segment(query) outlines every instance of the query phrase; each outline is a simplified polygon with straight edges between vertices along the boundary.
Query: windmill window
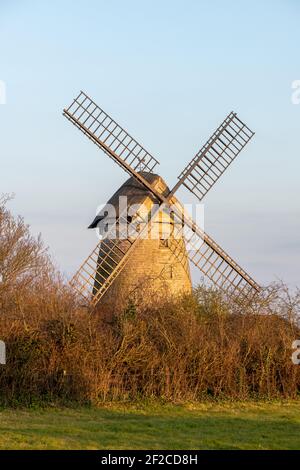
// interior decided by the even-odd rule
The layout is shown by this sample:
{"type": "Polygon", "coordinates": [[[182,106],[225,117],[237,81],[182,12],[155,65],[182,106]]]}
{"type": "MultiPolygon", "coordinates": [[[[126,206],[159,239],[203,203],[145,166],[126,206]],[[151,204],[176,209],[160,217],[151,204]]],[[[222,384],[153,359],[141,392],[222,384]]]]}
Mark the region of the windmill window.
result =
{"type": "Polygon", "coordinates": [[[165,279],[172,279],[173,277],[173,266],[171,265],[166,265],[164,271],[164,275],[165,279]]]}
{"type": "Polygon", "coordinates": [[[169,240],[167,239],[160,239],[159,243],[159,247],[162,248],[168,248],[169,246],[169,240]]]}

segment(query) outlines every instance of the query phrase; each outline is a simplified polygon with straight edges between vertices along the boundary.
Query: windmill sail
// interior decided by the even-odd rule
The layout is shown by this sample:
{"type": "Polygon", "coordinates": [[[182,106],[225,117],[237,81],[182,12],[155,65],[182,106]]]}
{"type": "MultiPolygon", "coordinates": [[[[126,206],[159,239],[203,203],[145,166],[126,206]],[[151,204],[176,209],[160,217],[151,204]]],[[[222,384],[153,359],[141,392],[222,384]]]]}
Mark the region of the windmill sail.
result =
{"type": "Polygon", "coordinates": [[[131,169],[138,171],[153,172],[156,166],[159,162],[119,125],[87,95],[81,91],[68,108],[63,110],[63,114],[90,139],[129,173],[132,174],[131,169]]]}
{"type": "Polygon", "coordinates": [[[193,233],[193,234],[187,242],[190,246],[188,253],[190,261],[206,276],[218,287],[229,294],[242,295],[247,297],[253,295],[261,289],[256,282],[206,233],[203,233],[203,239],[199,246],[198,234],[193,233]]]}
{"type": "MultiPolygon", "coordinates": [[[[259,286],[214,240],[206,233],[202,230],[185,215],[185,225],[181,225],[179,220],[174,225],[178,233],[174,235],[176,239],[183,234],[186,242],[188,256],[191,262],[207,277],[218,287],[229,294],[237,294],[248,297],[253,295],[260,290],[259,286]]],[[[169,249],[173,249],[171,244],[169,249]]],[[[178,217],[176,213],[175,217],[178,217]]]]}
{"type": "Polygon", "coordinates": [[[237,117],[236,113],[231,112],[193,159],[182,172],[179,177],[179,181],[175,187],[177,190],[180,185],[184,186],[188,189],[201,201],[206,194],[237,156],[255,134],[237,117]]]}

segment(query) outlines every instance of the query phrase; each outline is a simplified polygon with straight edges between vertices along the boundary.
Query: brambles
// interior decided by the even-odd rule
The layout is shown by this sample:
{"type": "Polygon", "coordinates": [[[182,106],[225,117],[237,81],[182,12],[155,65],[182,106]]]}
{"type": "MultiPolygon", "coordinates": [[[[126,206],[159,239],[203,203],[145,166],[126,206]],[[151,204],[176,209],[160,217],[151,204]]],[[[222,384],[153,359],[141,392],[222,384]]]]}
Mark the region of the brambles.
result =
{"type": "Polygon", "coordinates": [[[9,277],[10,283],[0,290],[0,338],[6,343],[6,365],[0,367],[0,400],[2,404],[24,404],[58,402],[96,403],[113,400],[132,400],[157,397],[167,400],[199,400],[211,397],[236,399],[286,397],[296,397],[300,387],[300,369],[291,362],[292,342],[299,337],[297,323],[300,305],[299,291],[292,294],[282,285],[269,286],[252,304],[242,305],[237,301],[228,301],[216,290],[201,285],[191,294],[176,300],[168,299],[143,307],[130,301],[124,308],[124,312],[92,311],[86,306],[82,306],[74,294],[55,271],[40,241],[31,238],[22,221],[16,220],[6,211],[1,223],[1,240],[7,240],[10,233],[17,233],[13,255],[7,247],[5,256],[1,258],[0,266],[6,266],[6,274],[11,269],[5,260],[18,259],[19,271],[14,268],[9,277]],[[21,259],[24,248],[28,250],[25,258],[21,259]]]}

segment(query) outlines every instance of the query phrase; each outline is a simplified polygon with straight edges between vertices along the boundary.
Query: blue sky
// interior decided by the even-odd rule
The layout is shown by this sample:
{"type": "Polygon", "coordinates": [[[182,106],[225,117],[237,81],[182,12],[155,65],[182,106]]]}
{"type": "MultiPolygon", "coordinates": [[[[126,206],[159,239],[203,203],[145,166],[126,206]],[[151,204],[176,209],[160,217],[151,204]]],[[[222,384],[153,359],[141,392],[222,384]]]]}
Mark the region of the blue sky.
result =
{"type": "MultiPolygon", "coordinates": [[[[94,232],[85,229],[95,215],[96,207],[107,200],[125,179],[126,174],[94,146],[62,116],[62,110],[82,88],[122,125],[161,162],[160,173],[172,187],[181,171],[227,114],[233,109],[256,133],[253,140],[205,198],[205,230],[262,285],[280,278],[292,285],[299,285],[300,245],[300,194],[299,183],[300,161],[300,107],[291,103],[292,82],[300,78],[299,48],[300,44],[300,2],[296,0],[279,0],[125,1],[66,0],[60,1],[0,0],[0,79],[6,83],[7,104],[0,106],[1,137],[0,144],[1,172],[1,192],[15,192],[16,197],[9,205],[15,214],[22,214],[34,233],[41,233],[57,265],[68,275],[74,271],[97,241],[94,232]]],[[[190,196],[182,191],[181,200],[191,202],[190,196]]]]}

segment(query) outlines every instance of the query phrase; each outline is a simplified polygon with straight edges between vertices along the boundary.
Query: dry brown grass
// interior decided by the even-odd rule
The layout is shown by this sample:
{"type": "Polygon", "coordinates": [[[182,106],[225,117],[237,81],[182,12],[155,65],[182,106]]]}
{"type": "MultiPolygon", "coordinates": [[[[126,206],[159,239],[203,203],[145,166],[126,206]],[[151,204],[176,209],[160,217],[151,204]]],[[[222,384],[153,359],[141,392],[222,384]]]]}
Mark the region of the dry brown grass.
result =
{"type": "Polygon", "coordinates": [[[40,240],[33,239],[22,219],[14,220],[3,205],[0,210],[0,270],[2,277],[0,284],[0,338],[7,343],[7,365],[0,368],[0,400],[3,405],[61,402],[97,403],[101,401],[155,398],[170,400],[198,400],[210,397],[235,399],[289,397],[297,396],[300,385],[300,369],[291,362],[292,341],[299,337],[297,322],[300,305],[299,291],[291,295],[283,285],[272,286],[264,290],[256,301],[246,306],[233,300],[228,301],[218,292],[204,286],[198,287],[192,295],[175,300],[168,300],[143,307],[129,302],[122,312],[93,311],[83,305],[55,271],[40,240]]]}

